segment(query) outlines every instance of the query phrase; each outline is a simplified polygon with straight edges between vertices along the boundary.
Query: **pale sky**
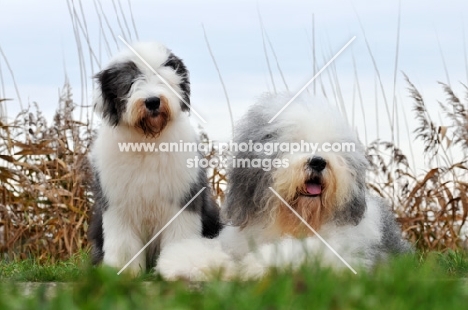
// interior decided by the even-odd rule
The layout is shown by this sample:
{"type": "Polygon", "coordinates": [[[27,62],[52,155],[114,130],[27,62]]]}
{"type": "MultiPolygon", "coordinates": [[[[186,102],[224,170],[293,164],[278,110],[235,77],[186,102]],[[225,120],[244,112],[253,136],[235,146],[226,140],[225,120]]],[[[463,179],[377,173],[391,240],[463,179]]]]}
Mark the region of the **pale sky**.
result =
{"type": "MultiPolygon", "coordinates": [[[[356,36],[356,40],[335,60],[336,76],[330,67],[321,76],[331,104],[336,104],[330,81],[336,85],[337,77],[346,111],[359,133],[362,141],[369,142],[376,138],[391,139],[385,106],[372,61],[366,46],[367,39],[379,71],[390,109],[393,101],[393,85],[399,12],[399,1],[332,0],[328,1],[135,1],[131,4],[140,40],[156,40],[165,44],[184,60],[191,73],[192,105],[208,122],[204,126],[212,139],[229,139],[231,128],[226,100],[203,36],[202,23],[206,29],[209,41],[226,86],[235,120],[239,118],[262,92],[273,91],[264,53],[257,6],[262,16],[263,22],[290,90],[297,91],[313,77],[312,56],[312,15],[315,19],[316,55],[319,70],[351,37],[356,36]],[[361,88],[366,118],[365,123],[356,96],[353,63],[354,54],[359,82],[361,88]],[[365,33],[360,29],[359,18],[365,33]]],[[[19,90],[23,106],[36,101],[46,114],[51,116],[57,105],[59,88],[64,84],[65,70],[72,84],[76,103],[91,103],[91,76],[99,70],[95,62],[91,69],[89,53],[84,54],[87,68],[85,73],[86,89],[80,81],[80,67],[71,18],[65,0],[32,1],[0,0],[0,45],[12,68],[19,90]]],[[[402,1],[396,92],[398,101],[400,144],[403,149],[408,149],[414,136],[407,139],[401,112],[406,110],[411,132],[416,126],[411,110],[413,103],[408,97],[407,85],[401,72],[405,72],[426,98],[433,119],[440,125],[437,101],[446,100],[436,81],[448,83],[444,67],[445,61],[451,85],[462,98],[467,94],[460,82],[467,84],[467,75],[464,33],[468,28],[463,12],[468,12],[468,2],[464,0],[446,1],[402,1]]],[[[109,57],[103,42],[93,0],[83,1],[82,5],[91,44],[99,61],[104,65],[109,57]]],[[[19,111],[19,102],[5,61],[0,54],[2,78],[0,96],[13,99],[7,103],[9,118],[19,111]]],[[[103,9],[115,35],[125,34],[128,40],[135,41],[134,29],[129,25],[132,37],[128,35],[123,19],[118,24],[111,0],[101,0],[103,9]]],[[[269,60],[278,92],[285,89],[271,50],[267,45],[269,60]]],[[[104,26],[113,53],[124,46],[111,38],[108,26],[104,26]]],[[[127,22],[131,24],[127,0],[113,0],[116,5],[121,4],[127,17],[127,22]]],[[[87,49],[86,40],[81,35],[81,44],[87,49]]],[[[75,6],[79,11],[79,1],[75,1],[75,6]]],[[[193,122],[197,121],[196,116],[192,114],[193,122]]]]}

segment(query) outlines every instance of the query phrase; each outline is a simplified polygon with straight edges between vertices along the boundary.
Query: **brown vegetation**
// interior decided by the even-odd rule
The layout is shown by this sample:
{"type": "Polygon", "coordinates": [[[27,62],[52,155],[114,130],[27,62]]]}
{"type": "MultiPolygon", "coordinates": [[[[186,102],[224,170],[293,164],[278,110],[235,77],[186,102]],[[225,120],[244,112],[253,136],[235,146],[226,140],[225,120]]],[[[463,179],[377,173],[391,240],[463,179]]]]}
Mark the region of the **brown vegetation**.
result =
{"type": "MultiPolygon", "coordinates": [[[[65,83],[53,122],[49,125],[37,106],[19,114],[14,121],[0,124],[0,252],[4,257],[17,258],[35,257],[41,260],[50,259],[63,259],[87,247],[86,233],[88,225],[88,211],[92,201],[87,181],[91,178],[86,163],[86,155],[92,139],[92,125],[75,121],[73,117],[74,104],[69,84],[65,83]]],[[[467,105],[460,100],[447,85],[442,85],[448,97],[447,102],[439,105],[453,123],[451,127],[436,126],[427,113],[424,101],[416,88],[408,80],[410,93],[415,102],[414,109],[419,125],[415,130],[416,138],[424,143],[427,168],[424,174],[418,176],[409,165],[407,156],[391,142],[376,141],[369,145],[368,150],[371,166],[369,187],[391,202],[407,237],[421,250],[457,248],[466,240],[468,205],[467,192],[468,188],[467,177],[468,116],[467,105]],[[460,149],[459,158],[451,152],[460,149]]],[[[226,184],[225,168],[209,171],[210,184],[219,201],[223,200],[223,190],[226,184]]],[[[222,158],[217,149],[213,147],[206,157],[222,158]]],[[[201,131],[201,141],[208,143],[208,135],[201,131]]]]}
{"type": "Polygon", "coordinates": [[[414,101],[414,112],[419,125],[414,131],[417,140],[421,141],[424,146],[425,169],[423,173],[416,173],[409,163],[407,156],[396,146],[389,142],[374,141],[368,148],[368,152],[372,168],[371,172],[373,181],[369,183],[370,188],[391,202],[406,236],[420,250],[437,250],[454,249],[459,247],[466,246],[468,228],[466,224],[468,213],[468,154],[467,150],[468,140],[468,101],[464,104],[454,93],[448,85],[441,84],[448,97],[446,103],[440,103],[440,108],[452,124],[451,126],[438,126],[431,120],[422,96],[406,76],[409,87],[410,96],[414,101]]]}

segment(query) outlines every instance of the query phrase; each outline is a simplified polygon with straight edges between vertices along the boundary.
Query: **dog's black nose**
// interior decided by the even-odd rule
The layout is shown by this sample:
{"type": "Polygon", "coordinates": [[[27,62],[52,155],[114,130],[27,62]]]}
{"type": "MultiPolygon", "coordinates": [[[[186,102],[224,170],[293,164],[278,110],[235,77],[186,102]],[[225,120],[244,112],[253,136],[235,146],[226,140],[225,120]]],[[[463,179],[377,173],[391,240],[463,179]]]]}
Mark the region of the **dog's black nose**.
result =
{"type": "Polygon", "coordinates": [[[152,111],[156,111],[160,106],[160,98],[156,97],[151,97],[146,99],[145,100],[145,105],[148,110],[152,111]]]}
{"type": "Polygon", "coordinates": [[[309,161],[309,166],[314,170],[317,172],[320,172],[325,169],[327,163],[326,162],[322,157],[316,156],[309,161]]]}

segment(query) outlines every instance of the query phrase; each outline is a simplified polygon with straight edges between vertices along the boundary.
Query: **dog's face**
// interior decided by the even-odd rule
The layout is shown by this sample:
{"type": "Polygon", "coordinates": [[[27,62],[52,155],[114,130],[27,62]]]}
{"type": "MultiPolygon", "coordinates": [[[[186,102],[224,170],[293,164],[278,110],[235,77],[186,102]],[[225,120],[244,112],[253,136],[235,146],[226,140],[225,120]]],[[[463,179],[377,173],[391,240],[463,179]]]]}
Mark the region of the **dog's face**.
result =
{"type": "Polygon", "coordinates": [[[321,149],[314,152],[303,150],[292,153],[278,151],[269,156],[252,152],[238,152],[235,158],[279,158],[288,162],[288,167],[279,167],[269,171],[253,168],[231,168],[229,172],[229,182],[225,216],[236,225],[245,226],[254,221],[260,222],[266,219],[276,224],[283,233],[298,236],[312,233],[291,210],[281,202],[268,187],[272,187],[310,226],[317,230],[325,223],[333,221],[339,224],[351,223],[358,224],[365,212],[365,174],[367,163],[363,146],[338,112],[325,106],[307,105],[302,102],[294,102],[276,119],[270,125],[268,122],[290,98],[271,96],[263,99],[252,108],[237,128],[236,142],[247,141],[277,144],[290,143],[312,143],[321,149]],[[329,145],[342,146],[341,150],[327,152],[322,148],[329,145]],[[347,145],[354,145],[354,149],[344,150],[347,145]]]}
{"type": "MultiPolygon", "coordinates": [[[[276,169],[273,173],[272,187],[310,226],[317,230],[325,223],[335,221],[339,224],[351,223],[358,224],[365,212],[365,180],[366,160],[364,154],[340,152],[317,152],[313,154],[288,154],[282,155],[288,158],[289,167],[276,169]]],[[[272,207],[276,209],[275,220],[283,232],[295,236],[302,236],[312,233],[290,209],[281,202],[276,201],[277,205],[272,207]]],[[[305,141],[315,141],[310,135],[303,137],[305,141]]],[[[331,143],[342,143],[337,141],[331,141],[331,143]]]]}
{"type": "Polygon", "coordinates": [[[105,69],[96,74],[97,86],[94,95],[95,109],[110,126],[127,126],[135,129],[143,135],[151,137],[155,137],[159,135],[170,121],[176,118],[182,111],[189,111],[190,89],[189,74],[183,62],[164,46],[157,43],[140,43],[133,47],[138,54],[180,95],[178,96],[136,55],[130,50],[125,51],[115,57],[105,69]]]}

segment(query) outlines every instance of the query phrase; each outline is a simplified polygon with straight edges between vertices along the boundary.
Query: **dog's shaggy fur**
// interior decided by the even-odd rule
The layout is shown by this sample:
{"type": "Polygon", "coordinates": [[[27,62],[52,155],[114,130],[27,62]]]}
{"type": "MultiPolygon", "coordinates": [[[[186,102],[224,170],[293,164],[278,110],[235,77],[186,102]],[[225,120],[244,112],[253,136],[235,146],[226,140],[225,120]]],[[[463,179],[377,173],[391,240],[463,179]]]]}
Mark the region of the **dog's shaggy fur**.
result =
{"type": "MultiPolygon", "coordinates": [[[[248,112],[238,125],[235,140],[239,142],[250,140],[257,142],[287,143],[304,141],[317,144],[321,149],[314,154],[301,152],[294,154],[277,152],[267,157],[287,159],[290,167],[271,170],[234,168],[229,171],[229,182],[223,215],[233,227],[227,227],[220,237],[225,249],[237,257],[242,257],[255,247],[266,266],[274,266],[281,262],[301,261],[299,252],[323,257],[322,263],[344,266],[334,255],[269,188],[273,188],[283,199],[349,263],[370,267],[389,254],[405,252],[410,248],[402,237],[389,206],[380,198],[370,195],[366,188],[366,169],[368,163],[363,145],[359,141],[354,131],[338,111],[326,104],[313,104],[304,96],[298,98],[272,122],[268,122],[290,98],[289,94],[278,95],[266,95],[248,112]],[[354,151],[325,152],[325,147],[335,143],[340,146],[354,145],[354,151]],[[305,242],[295,243],[300,238],[305,238],[305,242]],[[278,255],[271,255],[278,249],[278,255]]],[[[240,152],[234,155],[239,158],[266,157],[266,155],[250,152],[240,152]]]]}
{"type": "MultiPolygon", "coordinates": [[[[402,239],[401,232],[389,207],[383,199],[370,195],[366,188],[366,175],[367,161],[364,148],[353,130],[339,112],[325,103],[315,104],[304,95],[298,98],[272,122],[267,123],[293,95],[287,94],[277,95],[266,95],[248,111],[236,127],[234,142],[288,143],[305,141],[323,147],[328,143],[352,143],[355,147],[354,151],[326,152],[322,149],[314,154],[301,152],[293,154],[277,151],[270,155],[253,151],[239,151],[234,154],[235,158],[262,159],[286,159],[290,166],[270,169],[231,167],[228,172],[228,184],[225,204],[222,213],[227,225],[218,238],[223,250],[238,263],[237,274],[246,278],[259,277],[271,267],[298,266],[310,258],[320,260],[321,264],[347,268],[322,242],[269,188],[274,190],[353,267],[370,268],[378,261],[394,253],[402,253],[410,250],[409,244],[402,239]]],[[[194,261],[189,262],[190,251],[195,252],[202,244],[192,247],[188,246],[173,252],[173,256],[184,256],[185,264],[192,264],[192,272],[199,269],[194,261]]],[[[232,263],[226,260],[213,266],[231,269],[232,263]]],[[[168,270],[177,268],[166,255],[164,259],[168,270]]],[[[228,269],[228,274],[234,273],[228,269]]]]}
{"type": "MultiPolygon", "coordinates": [[[[94,93],[95,110],[102,117],[103,123],[93,144],[90,156],[95,178],[94,185],[95,204],[92,210],[89,237],[92,247],[92,259],[94,263],[102,263],[121,269],[203,186],[207,186],[206,172],[200,168],[187,168],[187,160],[200,155],[195,152],[126,152],[119,149],[119,143],[153,143],[157,148],[160,143],[181,142],[198,142],[197,134],[189,122],[189,107],[130,50],[126,50],[114,57],[105,69],[95,75],[97,86],[94,93]]],[[[215,237],[221,228],[218,209],[208,187],[162,233],[150,246],[129,265],[126,271],[133,274],[154,266],[161,248],[174,241],[198,236],[215,237]]],[[[133,47],[169,84],[188,104],[190,99],[189,73],[182,61],[163,45],[156,43],[139,43],[133,47]]]]}

